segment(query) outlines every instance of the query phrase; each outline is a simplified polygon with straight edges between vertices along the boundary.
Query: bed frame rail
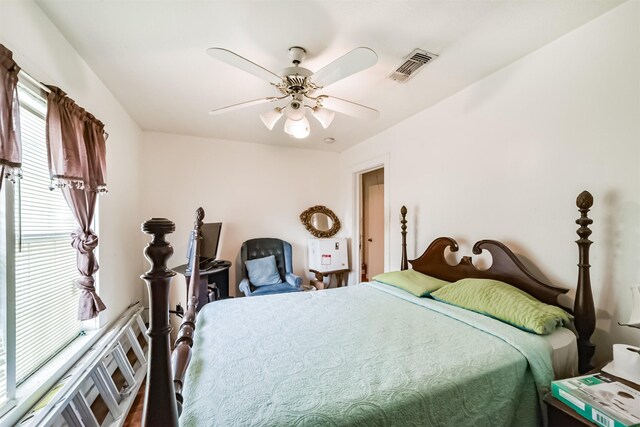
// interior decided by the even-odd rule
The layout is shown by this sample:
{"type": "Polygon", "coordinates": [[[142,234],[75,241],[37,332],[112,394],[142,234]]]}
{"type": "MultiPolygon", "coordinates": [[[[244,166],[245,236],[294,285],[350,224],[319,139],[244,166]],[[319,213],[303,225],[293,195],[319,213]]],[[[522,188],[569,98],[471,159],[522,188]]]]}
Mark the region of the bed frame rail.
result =
{"type": "Polygon", "coordinates": [[[192,256],[189,258],[192,260],[190,281],[188,289],[188,302],[186,310],[175,341],[172,357],[173,385],[174,385],[178,414],[179,417],[182,411],[183,399],[182,393],[186,371],[191,359],[194,332],[196,328],[196,314],[199,298],[199,260],[201,243],[203,239],[201,228],[203,224],[204,212],[203,208],[198,208],[196,212],[196,219],[194,225],[192,251],[192,256]]]}

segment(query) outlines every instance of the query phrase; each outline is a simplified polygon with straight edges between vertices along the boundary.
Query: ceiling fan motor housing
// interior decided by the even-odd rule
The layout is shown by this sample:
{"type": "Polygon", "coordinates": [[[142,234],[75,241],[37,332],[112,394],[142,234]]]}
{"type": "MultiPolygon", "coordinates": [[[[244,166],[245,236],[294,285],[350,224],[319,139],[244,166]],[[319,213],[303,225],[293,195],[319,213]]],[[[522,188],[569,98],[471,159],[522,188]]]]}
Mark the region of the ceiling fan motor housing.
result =
{"type": "Polygon", "coordinates": [[[304,48],[296,46],[289,48],[289,58],[292,60],[293,66],[281,70],[279,74],[283,80],[283,82],[275,86],[285,95],[306,94],[318,88],[308,79],[314,74],[311,70],[298,66],[306,57],[306,52],[304,48]]]}
{"type": "Polygon", "coordinates": [[[283,95],[303,94],[311,93],[318,88],[313,84],[309,78],[313,74],[310,70],[300,67],[288,67],[280,72],[283,82],[275,86],[280,90],[283,95]]]}

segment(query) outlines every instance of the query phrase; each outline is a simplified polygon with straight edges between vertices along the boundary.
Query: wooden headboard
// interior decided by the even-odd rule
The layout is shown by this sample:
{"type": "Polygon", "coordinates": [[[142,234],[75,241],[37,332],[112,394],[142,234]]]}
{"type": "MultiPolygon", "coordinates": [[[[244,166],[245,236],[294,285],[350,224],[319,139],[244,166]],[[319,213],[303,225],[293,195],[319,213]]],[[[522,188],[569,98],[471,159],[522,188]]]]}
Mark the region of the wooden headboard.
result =
{"type": "MultiPolygon", "coordinates": [[[[433,241],[422,255],[414,260],[408,261],[406,247],[407,207],[401,206],[401,224],[402,246],[401,270],[407,270],[410,262],[413,269],[427,275],[451,282],[466,278],[485,278],[503,281],[517,287],[543,302],[572,311],[558,302],[558,296],[569,291],[545,283],[530,273],[513,252],[503,243],[493,240],[481,240],[473,246],[473,253],[479,255],[485,249],[492,255],[492,265],[486,270],[479,269],[473,265],[471,256],[463,256],[459,264],[451,265],[445,260],[445,251],[448,247],[451,252],[457,252],[460,248],[455,240],[448,237],[440,237],[433,241]]],[[[596,317],[590,282],[589,248],[592,242],[588,238],[592,232],[588,227],[593,221],[586,215],[593,204],[593,196],[585,190],[577,197],[576,204],[582,216],[576,222],[581,227],[576,231],[580,238],[576,241],[579,249],[578,276],[575,301],[573,309],[574,323],[578,336],[579,372],[583,373],[593,369],[591,362],[596,347],[589,340],[595,329],[596,317]]]]}
{"type": "Polygon", "coordinates": [[[452,252],[457,252],[459,248],[456,241],[447,237],[440,237],[433,241],[420,257],[410,262],[414,270],[446,281],[453,282],[465,278],[481,278],[499,280],[510,284],[521,289],[543,302],[554,305],[559,305],[558,296],[567,292],[568,289],[558,288],[544,283],[532,275],[508,247],[499,241],[491,240],[483,240],[476,243],[473,248],[473,253],[477,255],[481,254],[483,250],[487,250],[492,256],[492,265],[486,270],[478,269],[472,262],[472,258],[465,255],[457,265],[449,265],[445,258],[445,251],[447,247],[452,252]]]}

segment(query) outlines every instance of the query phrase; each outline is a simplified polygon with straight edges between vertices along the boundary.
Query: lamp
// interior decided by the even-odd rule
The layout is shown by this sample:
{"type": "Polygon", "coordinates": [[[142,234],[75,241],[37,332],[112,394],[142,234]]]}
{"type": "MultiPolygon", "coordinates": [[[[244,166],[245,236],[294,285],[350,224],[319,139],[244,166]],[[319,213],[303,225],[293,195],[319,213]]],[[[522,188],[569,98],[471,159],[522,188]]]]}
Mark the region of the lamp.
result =
{"type": "MultiPolygon", "coordinates": [[[[627,380],[640,385],[640,348],[624,344],[613,344],[613,360],[601,369],[602,371],[627,380]]],[[[617,322],[621,326],[627,326],[640,329],[640,285],[631,285],[632,305],[632,309],[628,323],[624,324],[617,322]]]]}
{"type": "Polygon", "coordinates": [[[335,116],[335,112],[326,109],[320,106],[316,106],[312,108],[312,114],[318,121],[324,129],[327,129],[332,122],[335,116]]]}
{"type": "Polygon", "coordinates": [[[305,107],[301,97],[295,97],[287,106],[285,111],[287,118],[284,127],[284,131],[295,138],[300,139],[306,138],[310,132],[310,126],[308,120],[305,115],[305,107]]]}
{"type": "Polygon", "coordinates": [[[621,326],[628,326],[636,328],[640,328],[640,285],[635,285],[631,287],[632,301],[632,309],[629,321],[626,324],[618,323],[621,326]]]}
{"type": "Polygon", "coordinates": [[[298,121],[302,119],[305,115],[304,105],[302,101],[298,99],[293,99],[287,106],[286,110],[286,114],[288,118],[294,121],[298,121]]]}
{"type": "Polygon", "coordinates": [[[293,120],[290,118],[287,119],[284,126],[284,131],[295,138],[300,139],[306,138],[310,132],[308,119],[303,115],[300,120],[293,120]]]}
{"type": "Polygon", "coordinates": [[[264,125],[270,130],[272,130],[274,126],[283,114],[282,112],[282,108],[277,107],[277,108],[268,111],[259,115],[264,125]]]}

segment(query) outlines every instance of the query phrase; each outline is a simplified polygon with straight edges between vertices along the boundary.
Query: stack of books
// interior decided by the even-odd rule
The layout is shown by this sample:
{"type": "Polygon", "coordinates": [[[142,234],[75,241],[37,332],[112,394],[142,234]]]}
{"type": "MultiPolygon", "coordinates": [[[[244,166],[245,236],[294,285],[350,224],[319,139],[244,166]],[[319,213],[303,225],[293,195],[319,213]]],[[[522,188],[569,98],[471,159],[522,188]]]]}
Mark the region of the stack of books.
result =
{"type": "Polygon", "coordinates": [[[552,382],[552,395],[570,407],[583,417],[603,427],[621,427],[640,426],[640,392],[618,381],[614,380],[601,373],[588,375],[552,382]]]}

